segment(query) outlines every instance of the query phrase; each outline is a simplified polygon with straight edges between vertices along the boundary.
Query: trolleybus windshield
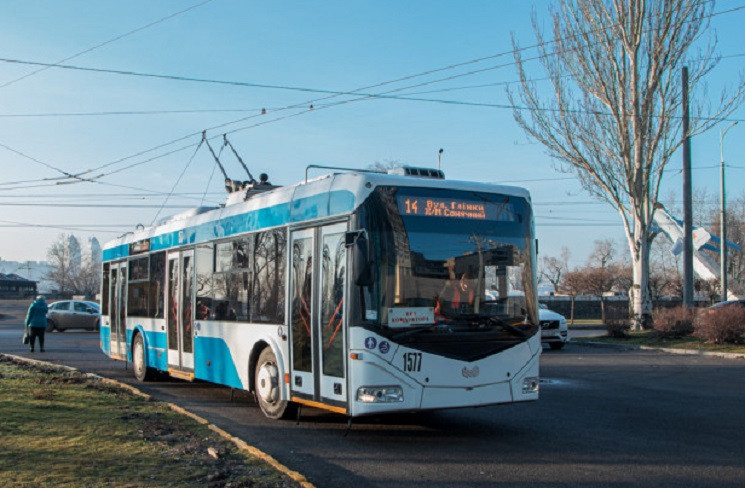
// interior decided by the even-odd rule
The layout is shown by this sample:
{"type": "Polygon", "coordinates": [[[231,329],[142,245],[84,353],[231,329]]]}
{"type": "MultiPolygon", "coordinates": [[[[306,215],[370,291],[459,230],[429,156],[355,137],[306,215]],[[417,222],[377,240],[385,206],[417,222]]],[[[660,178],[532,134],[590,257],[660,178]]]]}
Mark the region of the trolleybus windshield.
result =
{"type": "Polygon", "coordinates": [[[518,341],[534,334],[537,330],[537,314],[533,283],[532,250],[533,233],[531,207],[524,198],[492,193],[404,187],[378,187],[359,209],[360,225],[368,231],[372,258],[376,270],[372,285],[366,288],[364,304],[364,322],[390,332],[397,337],[431,336],[438,333],[457,333],[499,335],[518,341]]]}

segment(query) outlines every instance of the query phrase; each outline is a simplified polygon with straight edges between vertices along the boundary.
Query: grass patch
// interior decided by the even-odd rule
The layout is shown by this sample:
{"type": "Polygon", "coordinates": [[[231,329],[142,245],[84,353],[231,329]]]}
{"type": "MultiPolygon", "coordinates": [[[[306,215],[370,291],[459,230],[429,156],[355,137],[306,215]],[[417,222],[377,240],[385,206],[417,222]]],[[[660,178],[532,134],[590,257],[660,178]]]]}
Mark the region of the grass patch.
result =
{"type": "Polygon", "coordinates": [[[101,487],[105,486],[130,487],[192,486],[205,487],[289,487],[297,484],[262,461],[249,455],[204,426],[187,417],[174,412],[165,404],[144,399],[121,389],[109,386],[79,373],[29,365],[0,358],[0,467],[0,487],[101,487]],[[208,453],[209,447],[218,453],[217,460],[208,453]]]}
{"type": "Polygon", "coordinates": [[[689,349],[733,353],[745,353],[745,346],[740,345],[722,344],[714,344],[708,343],[701,339],[690,336],[679,338],[664,339],[657,336],[656,331],[652,330],[645,330],[643,331],[632,331],[628,332],[628,337],[622,338],[613,338],[605,336],[595,337],[572,338],[572,342],[599,342],[625,345],[659,347],[681,349],[689,349]]]}

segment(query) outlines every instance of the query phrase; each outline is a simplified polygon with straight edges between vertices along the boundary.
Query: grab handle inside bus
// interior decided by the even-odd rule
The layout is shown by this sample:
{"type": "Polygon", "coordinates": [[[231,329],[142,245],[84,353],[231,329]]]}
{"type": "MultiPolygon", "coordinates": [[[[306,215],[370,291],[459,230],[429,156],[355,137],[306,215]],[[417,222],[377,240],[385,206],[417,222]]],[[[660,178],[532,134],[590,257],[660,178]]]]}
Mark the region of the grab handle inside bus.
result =
{"type": "Polygon", "coordinates": [[[354,279],[356,286],[369,286],[373,284],[372,261],[370,257],[367,236],[364,230],[348,231],[345,236],[345,245],[352,248],[354,279]]]}

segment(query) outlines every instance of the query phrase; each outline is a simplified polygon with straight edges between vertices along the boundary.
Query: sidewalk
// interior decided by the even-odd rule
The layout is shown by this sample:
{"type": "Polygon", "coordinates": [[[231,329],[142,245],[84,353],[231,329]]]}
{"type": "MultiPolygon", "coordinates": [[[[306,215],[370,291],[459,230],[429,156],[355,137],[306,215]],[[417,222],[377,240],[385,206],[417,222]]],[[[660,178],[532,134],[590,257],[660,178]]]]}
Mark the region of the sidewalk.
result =
{"type": "Polygon", "coordinates": [[[727,359],[745,359],[745,353],[732,353],[702,350],[698,349],[690,349],[670,348],[628,344],[620,344],[589,341],[573,341],[569,343],[577,345],[584,345],[592,347],[605,348],[628,351],[633,350],[641,350],[661,352],[671,354],[686,355],[705,356],[722,358],[727,359]]]}

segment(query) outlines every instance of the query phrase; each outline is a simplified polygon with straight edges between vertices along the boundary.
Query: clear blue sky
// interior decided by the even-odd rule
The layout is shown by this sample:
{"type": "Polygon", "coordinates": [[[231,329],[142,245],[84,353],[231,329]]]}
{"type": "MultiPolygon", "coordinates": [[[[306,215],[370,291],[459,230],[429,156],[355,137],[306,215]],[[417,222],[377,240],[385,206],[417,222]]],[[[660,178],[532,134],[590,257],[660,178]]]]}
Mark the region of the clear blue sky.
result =
{"type": "MultiPolygon", "coordinates": [[[[621,221],[613,209],[590,199],[571,178],[555,172],[541,146],[528,143],[508,109],[467,105],[384,99],[357,101],[319,110],[325,103],[349,100],[348,96],[314,103],[317,109],[277,110],[324,96],[309,92],[157,79],[51,68],[0,88],[0,145],[0,258],[6,260],[42,260],[59,232],[72,232],[82,239],[95,235],[102,243],[142,223],[148,226],[194,152],[194,147],[101,178],[99,183],[52,185],[42,179],[60,177],[58,170],[75,173],[109,163],[199,131],[246,117],[252,118],[208,132],[212,136],[240,128],[229,137],[253,173],[268,172],[274,184],[290,184],[302,179],[307,164],[365,167],[377,161],[436,166],[438,148],[444,148],[443,168],[448,178],[513,183],[529,188],[536,204],[538,234],[542,255],[558,255],[562,246],[570,247],[573,265],[584,263],[595,239],[610,238],[622,242],[621,221]],[[191,113],[105,115],[101,112],[196,111],[191,113]],[[33,183],[7,184],[28,179],[33,183]],[[273,122],[278,117],[302,114],[273,122]],[[263,107],[269,114],[257,116],[263,107]]],[[[532,8],[546,22],[548,1],[378,1],[270,2],[215,0],[66,61],[67,65],[345,92],[509,51],[513,32],[524,46],[535,42],[530,22],[532,8]]],[[[199,1],[30,0],[0,3],[0,58],[54,63],[194,5],[199,1]]],[[[507,104],[505,86],[492,84],[517,80],[510,54],[369,90],[378,93],[458,75],[464,76],[395,92],[407,96],[474,103],[507,104]],[[503,64],[507,66],[474,74],[465,73],[503,64]]],[[[215,164],[204,147],[198,151],[176,188],[167,205],[197,206],[206,190],[205,205],[225,200],[218,172],[207,185],[215,164]]],[[[694,185],[718,196],[719,147],[718,128],[693,140],[694,185]]],[[[737,167],[729,170],[728,193],[733,198],[745,192],[745,122],[731,129],[725,141],[726,160],[737,167]]],[[[722,56],[743,54],[741,27],[745,9],[711,19],[722,56]]],[[[742,71],[745,57],[725,58],[708,80],[712,99],[742,71]]],[[[200,141],[196,134],[180,143],[113,165],[90,175],[112,171],[200,141]]],[[[681,194],[680,159],[677,155],[666,175],[662,195],[681,194]]],[[[0,62],[0,86],[39,68],[0,62]]],[[[243,175],[234,157],[223,157],[232,175],[243,175]]],[[[716,11],[745,5],[745,1],[721,1],[716,11]]],[[[161,217],[181,210],[167,207],[161,217]]],[[[732,117],[745,118],[742,107],[732,117]]]]}

